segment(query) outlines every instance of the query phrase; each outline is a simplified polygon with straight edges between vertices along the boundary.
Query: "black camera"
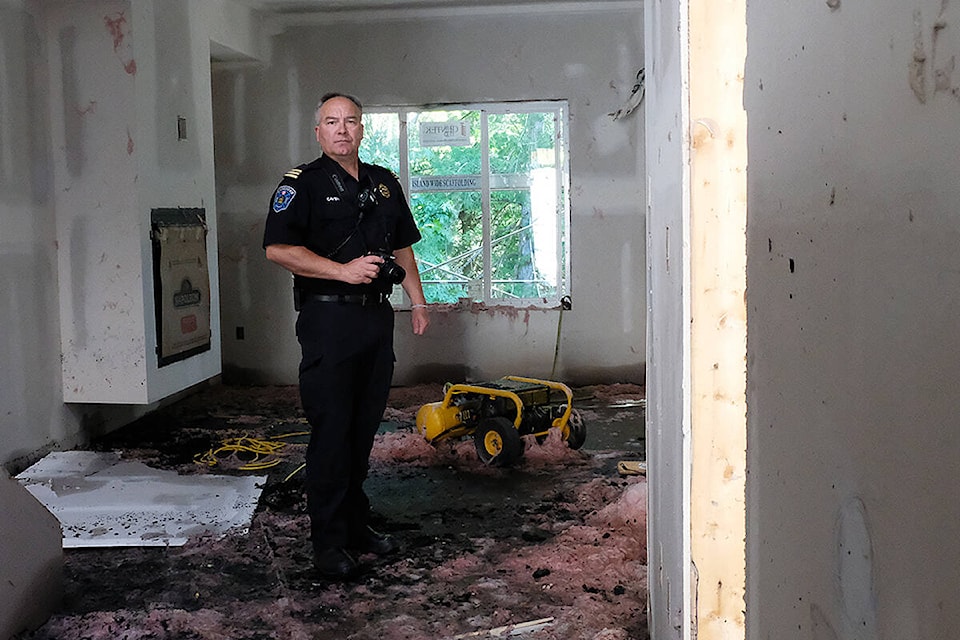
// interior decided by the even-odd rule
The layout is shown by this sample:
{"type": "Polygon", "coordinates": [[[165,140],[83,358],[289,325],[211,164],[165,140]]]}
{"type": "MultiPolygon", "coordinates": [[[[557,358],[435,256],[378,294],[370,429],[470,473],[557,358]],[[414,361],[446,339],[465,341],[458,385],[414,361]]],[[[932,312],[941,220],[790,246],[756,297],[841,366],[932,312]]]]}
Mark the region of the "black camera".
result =
{"type": "Polygon", "coordinates": [[[359,210],[364,213],[374,208],[378,204],[378,200],[374,191],[371,187],[368,186],[363,188],[358,192],[357,199],[357,205],[359,210]]]}
{"type": "Polygon", "coordinates": [[[384,251],[378,250],[368,252],[367,255],[377,256],[384,261],[380,266],[379,271],[378,278],[386,281],[392,284],[401,284],[406,275],[405,269],[395,262],[395,257],[384,251]]]}

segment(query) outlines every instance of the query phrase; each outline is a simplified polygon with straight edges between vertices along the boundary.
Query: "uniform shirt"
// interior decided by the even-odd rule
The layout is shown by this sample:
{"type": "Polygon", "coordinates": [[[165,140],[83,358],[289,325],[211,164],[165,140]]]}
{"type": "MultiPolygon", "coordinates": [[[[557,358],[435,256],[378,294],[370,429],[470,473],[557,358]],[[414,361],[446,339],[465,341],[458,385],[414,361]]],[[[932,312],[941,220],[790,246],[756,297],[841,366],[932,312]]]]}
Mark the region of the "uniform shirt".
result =
{"type": "MultiPolygon", "coordinates": [[[[324,155],[312,162],[288,171],[274,192],[265,226],[263,245],[280,244],[302,246],[319,255],[341,263],[346,263],[371,251],[383,251],[389,254],[394,250],[408,247],[419,241],[421,237],[396,176],[389,169],[361,162],[359,166],[359,180],[355,180],[335,161],[324,155]],[[371,189],[378,203],[361,214],[358,204],[358,194],[365,188],[371,189]]],[[[342,282],[294,275],[295,286],[305,292],[328,294],[352,294],[390,291],[392,285],[379,279],[368,285],[353,285],[342,282]]]]}

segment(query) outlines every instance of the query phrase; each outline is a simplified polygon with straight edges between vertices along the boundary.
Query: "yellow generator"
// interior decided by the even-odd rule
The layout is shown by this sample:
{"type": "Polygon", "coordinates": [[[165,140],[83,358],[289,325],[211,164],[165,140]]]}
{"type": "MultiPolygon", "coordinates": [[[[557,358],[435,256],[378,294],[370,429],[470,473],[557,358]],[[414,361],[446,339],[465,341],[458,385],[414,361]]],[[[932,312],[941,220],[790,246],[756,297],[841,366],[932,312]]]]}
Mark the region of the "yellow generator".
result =
{"type": "Polygon", "coordinates": [[[418,411],[416,419],[417,431],[433,444],[445,439],[472,435],[479,458],[485,463],[498,466],[509,466],[522,457],[524,446],[521,436],[532,435],[541,443],[546,437],[550,428],[557,427],[571,449],[579,449],[586,440],[586,428],[580,412],[572,407],[572,392],[569,387],[559,382],[514,376],[506,376],[493,382],[473,384],[447,384],[443,401],[425,404],[418,411]]]}

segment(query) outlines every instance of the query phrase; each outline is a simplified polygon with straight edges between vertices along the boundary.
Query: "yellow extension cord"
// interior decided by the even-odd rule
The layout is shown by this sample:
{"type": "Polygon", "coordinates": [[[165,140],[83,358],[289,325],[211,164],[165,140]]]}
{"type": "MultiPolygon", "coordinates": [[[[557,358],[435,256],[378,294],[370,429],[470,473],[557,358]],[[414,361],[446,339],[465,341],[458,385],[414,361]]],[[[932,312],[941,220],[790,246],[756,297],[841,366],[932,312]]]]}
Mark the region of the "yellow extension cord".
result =
{"type": "MultiPolygon", "coordinates": [[[[257,471],[277,466],[282,460],[281,453],[288,443],[280,441],[285,438],[308,435],[308,431],[303,431],[276,436],[268,440],[253,438],[246,436],[225,439],[221,442],[220,446],[194,456],[194,460],[198,464],[214,467],[221,463],[225,458],[234,458],[240,460],[249,457],[249,461],[244,461],[242,465],[234,468],[243,471],[257,471]]],[[[283,481],[288,480],[304,466],[302,464],[283,481]]]]}

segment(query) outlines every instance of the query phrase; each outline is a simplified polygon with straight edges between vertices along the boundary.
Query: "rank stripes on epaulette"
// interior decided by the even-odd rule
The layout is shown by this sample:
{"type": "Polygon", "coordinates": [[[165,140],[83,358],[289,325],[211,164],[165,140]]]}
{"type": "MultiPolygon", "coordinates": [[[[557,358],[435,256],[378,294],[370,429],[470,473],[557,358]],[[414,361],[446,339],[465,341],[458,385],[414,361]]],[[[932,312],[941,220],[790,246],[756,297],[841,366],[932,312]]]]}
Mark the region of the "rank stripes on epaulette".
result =
{"type": "Polygon", "coordinates": [[[303,170],[299,168],[295,168],[285,173],[284,176],[288,178],[295,179],[299,178],[302,171],[303,170]]]}

